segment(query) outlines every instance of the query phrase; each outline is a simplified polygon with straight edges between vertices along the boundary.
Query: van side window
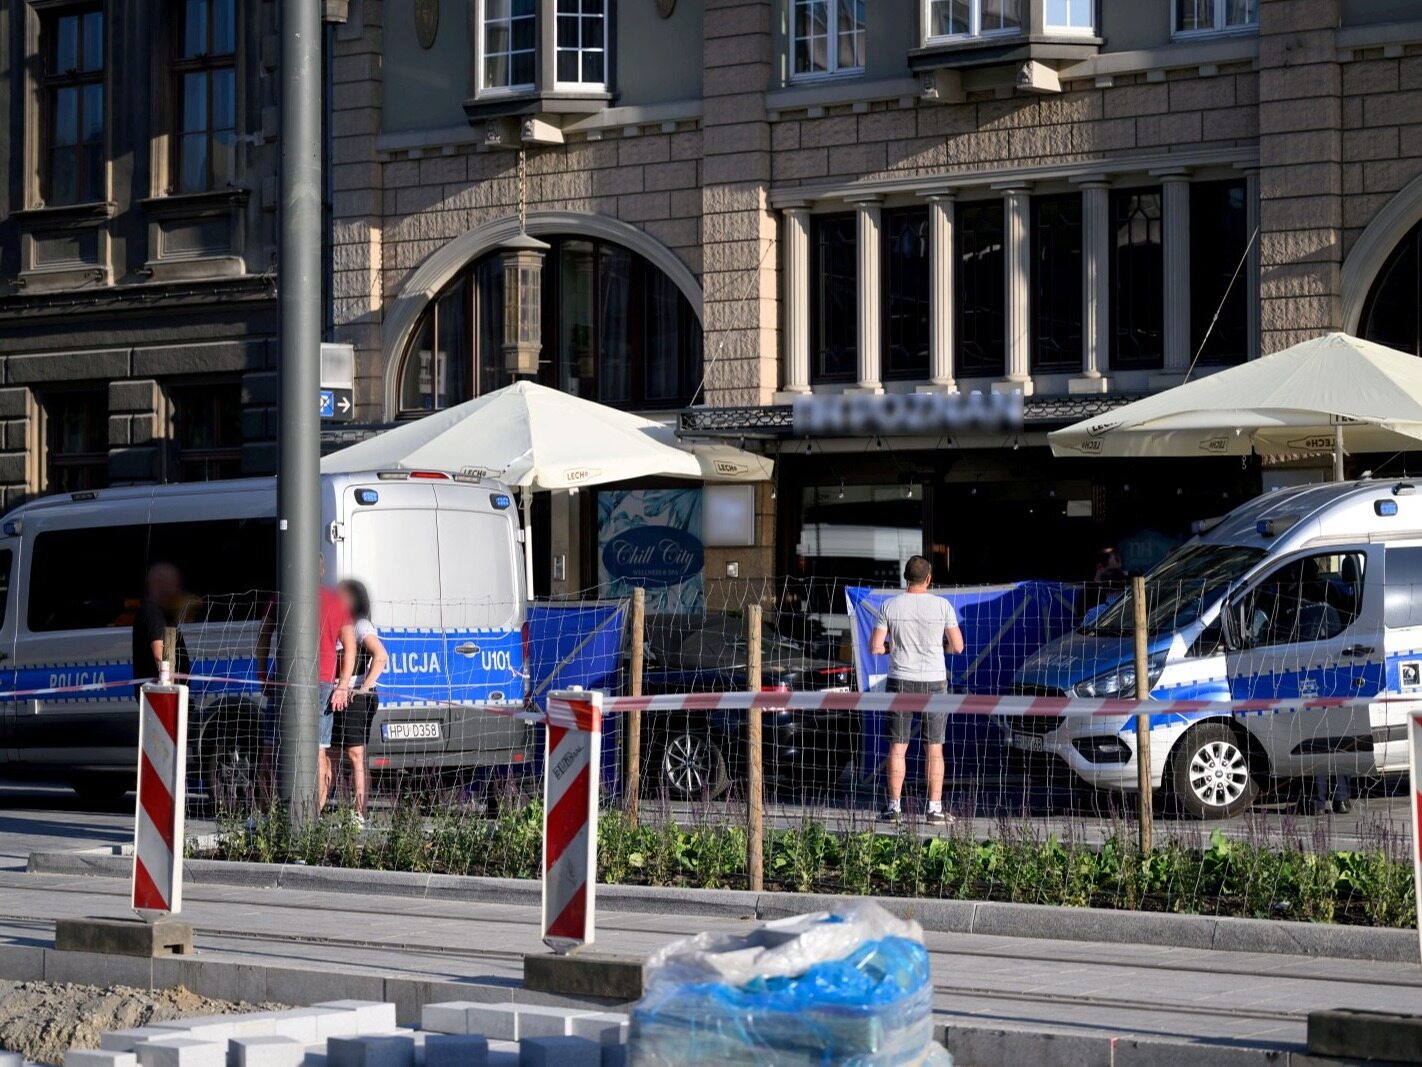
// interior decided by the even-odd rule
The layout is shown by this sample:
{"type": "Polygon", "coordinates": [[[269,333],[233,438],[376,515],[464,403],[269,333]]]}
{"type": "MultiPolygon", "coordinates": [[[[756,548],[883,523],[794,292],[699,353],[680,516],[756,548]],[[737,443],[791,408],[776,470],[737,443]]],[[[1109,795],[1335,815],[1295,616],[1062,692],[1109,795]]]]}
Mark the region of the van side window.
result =
{"type": "Polygon", "coordinates": [[[1398,628],[1422,625],[1422,546],[1412,547],[1387,548],[1385,558],[1384,588],[1385,592],[1384,607],[1385,627],[1398,628]]]}
{"type": "Polygon", "coordinates": [[[1248,593],[1240,617],[1244,641],[1255,647],[1325,640],[1339,635],[1353,623],[1360,613],[1364,591],[1365,554],[1360,552],[1319,553],[1291,561],[1274,571],[1248,593]]]}
{"type": "Polygon", "coordinates": [[[216,622],[250,619],[275,582],[275,525],[272,519],[229,519],[219,520],[48,530],[37,535],[32,551],[27,612],[28,629],[33,632],[130,626],[143,596],[145,571],[152,562],[170,562],[179,568],[186,591],[198,599],[189,614],[191,621],[216,622]]]}

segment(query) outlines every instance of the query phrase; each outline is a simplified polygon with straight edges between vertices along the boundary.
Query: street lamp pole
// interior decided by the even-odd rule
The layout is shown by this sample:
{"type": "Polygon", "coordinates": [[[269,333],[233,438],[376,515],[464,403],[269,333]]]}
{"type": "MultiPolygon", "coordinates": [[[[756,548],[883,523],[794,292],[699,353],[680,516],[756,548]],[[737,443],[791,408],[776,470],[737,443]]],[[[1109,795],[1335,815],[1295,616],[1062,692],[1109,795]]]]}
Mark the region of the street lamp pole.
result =
{"type": "Polygon", "coordinates": [[[321,290],[321,53],[323,36],[321,0],[284,0],[281,9],[280,238],[279,268],[280,360],[278,515],[278,667],[281,734],[278,755],[279,796],[296,824],[314,818],[317,777],[317,605],[320,504],[319,467],[319,371],[322,309],[321,290]]]}

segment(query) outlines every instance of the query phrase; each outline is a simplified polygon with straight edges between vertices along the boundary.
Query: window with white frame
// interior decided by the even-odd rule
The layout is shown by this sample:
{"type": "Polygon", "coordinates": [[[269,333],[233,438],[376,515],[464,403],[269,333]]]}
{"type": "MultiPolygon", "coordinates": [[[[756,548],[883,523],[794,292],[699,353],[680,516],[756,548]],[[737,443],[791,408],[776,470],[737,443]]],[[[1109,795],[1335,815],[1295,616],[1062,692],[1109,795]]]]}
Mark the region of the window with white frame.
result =
{"type": "Polygon", "coordinates": [[[1024,0],[927,0],[925,37],[935,39],[1017,33],[1023,29],[1024,0]]]}
{"type": "Polygon", "coordinates": [[[1045,0],[1045,22],[1046,30],[1051,33],[1092,33],[1094,29],[1094,18],[1095,0],[1045,0]]]}
{"type": "Polygon", "coordinates": [[[556,45],[557,82],[561,84],[591,85],[602,86],[607,82],[606,59],[606,0],[557,0],[556,13],[557,38],[556,45]]]}
{"type": "Polygon", "coordinates": [[[1171,0],[1173,8],[1173,30],[1176,35],[1186,35],[1233,32],[1255,28],[1258,22],[1258,0],[1171,0]]]}
{"type": "Polygon", "coordinates": [[[482,39],[482,89],[492,91],[531,88],[535,82],[537,28],[536,0],[483,0],[482,39]]]}
{"type": "Polygon", "coordinates": [[[792,74],[799,78],[863,71],[865,55],[865,0],[793,0],[792,74]]]}

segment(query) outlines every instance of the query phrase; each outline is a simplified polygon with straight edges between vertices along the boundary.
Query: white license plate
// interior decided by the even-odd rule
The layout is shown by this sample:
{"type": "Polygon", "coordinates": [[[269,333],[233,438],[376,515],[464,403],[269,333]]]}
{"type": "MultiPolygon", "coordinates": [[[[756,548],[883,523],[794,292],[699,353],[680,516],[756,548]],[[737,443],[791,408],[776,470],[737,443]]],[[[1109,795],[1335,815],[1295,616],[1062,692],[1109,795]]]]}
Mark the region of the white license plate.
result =
{"type": "Polygon", "coordinates": [[[387,741],[438,740],[441,736],[440,722],[386,722],[381,726],[382,738],[387,741]]]}
{"type": "Polygon", "coordinates": [[[1045,750],[1044,738],[1039,735],[1014,732],[1011,739],[1013,747],[1026,751],[1041,752],[1045,750]]]}

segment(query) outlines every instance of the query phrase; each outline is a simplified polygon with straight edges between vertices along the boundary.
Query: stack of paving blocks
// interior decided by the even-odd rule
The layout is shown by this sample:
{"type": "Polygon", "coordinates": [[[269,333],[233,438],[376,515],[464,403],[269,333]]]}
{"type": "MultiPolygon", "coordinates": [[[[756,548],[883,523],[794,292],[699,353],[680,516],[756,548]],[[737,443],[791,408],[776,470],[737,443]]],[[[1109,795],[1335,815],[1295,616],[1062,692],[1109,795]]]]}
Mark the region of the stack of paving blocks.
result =
{"type": "MultiPolygon", "coordinates": [[[[397,1027],[394,1004],[343,999],[294,1010],[183,1019],[103,1034],[98,1050],[70,1050],[63,1067],[486,1067],[624,1067],[629,1017],[600,1011],[507,1003],[456,1002],[424,1006],[419,1030],[397,1027]]],[[[24,1067],[18,1056],[0,1053],[0,1067],[24,1067]]]]}

